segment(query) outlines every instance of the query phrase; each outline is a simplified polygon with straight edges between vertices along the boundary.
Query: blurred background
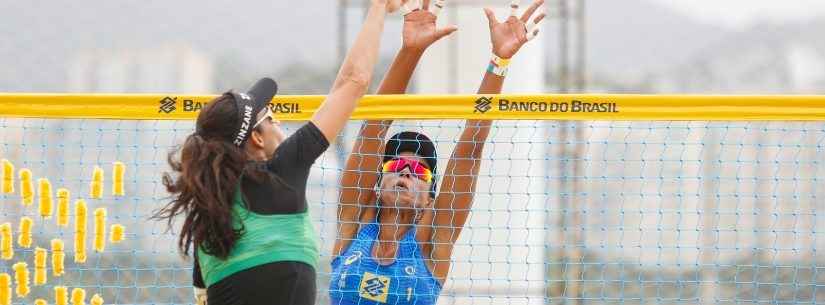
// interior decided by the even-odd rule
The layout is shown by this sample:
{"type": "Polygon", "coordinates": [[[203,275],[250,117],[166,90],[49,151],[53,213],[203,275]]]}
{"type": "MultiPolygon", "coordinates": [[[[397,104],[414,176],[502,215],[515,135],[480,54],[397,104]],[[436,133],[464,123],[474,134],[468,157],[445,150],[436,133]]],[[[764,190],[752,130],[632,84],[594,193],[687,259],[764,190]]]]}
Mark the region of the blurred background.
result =
{"type": "MultiPolygon", "coordinates": [[[[93,1],[79,5],[70,1],[34,1],[0,1],[0,30],[5,41],[0,46],[0,90],[7,92],[162,92],[215,93],[229,87],[242,87],[261,75],[269,75],[282,82],[285,94],[326,93],[344,51],[360,27],[366,1],[352,0],[328,1],[244,1],[242,5],[228,1],[93,1]]],[[[531,44],[540,51],[518,56],[526,61],[540,63],[544,88],[548,93],[585,87],[589,91],[655,93],[819,93],[825,76],[823,34],[825,3],[817,0],[774,1],[766,0],[681,1],[675,0],[548,0],[544,9],[551,16],[542,27],[541,42],[531,44]]],[[[481,6],[504,8],[509,1],[450,0],[439,22],[458,24],[460,31],[436,45],[463,54],[490,53],[481,6]],[[477,38],[472,45],[460,43],[471,37],[477,38]]],[[[394,16],[387,26],[382,50],[384,64],[378,71],[380,76],[400,43],[400,17],[394,16]]],[[[474,67],[484,68],[487,59],[475,65],[460,64],[462,57],[443,59],[459,66],[452,73],[479,73],[474,67]]],[[[452,91],[467,93],[476,88],[453,85],[452,91]]],[[[525,65],[518,65],[513,74],[524,74],[525,65]]]]}
{"type": "MultiPolygon", "coordinates": [[[[482,164],[475,206],[455,251],[453,269],[438,303],[445,304],[825,304],[825,188],[825,125],[821,122],[626,122],[498,121],[494,125],[482,164]]],[[[310,1],[14,1],[0,0],[0,92],[147,93],[217,94],[229,88],[244,88],[262,75],[278,80],[282,94],[327,94],[343,56],[360,27],[368,0],[310,1]]],[[[516,56],[505,86],[505,93],[823,94],[825,85],[825,2],[818,0],[547,0],[544,9],[549,14],[538,37],[516,56]]],[[[177,232],[147,218],[167,199],[159,175],[168,169],[165,156],[192,130],[192,122],[13,119],[0,117],[0,156],[82,196],[87,192],[92,166],[121,161],[128,165],[127,197],[90,201],[90,210],[101,205],[110,209],[110,221],[126,224],[128,243],[91,256],[87,265],[67,264],[67,275],[35,289],[33,295],[48,296],[55,282],[99,292],[112,304],[191,304],[191,262],[182,260],[174,247],[177,232]]],[[[468,94],[476,91],[490,55],[487,26],[481,7],[495,7],[500,18],[506,17],[508,0],[448,0],[439,22],[459,25],[459,31],[431,48],[418,68],[410,93],[468,94]]],[[[334,234],[338,176],[360,122],[352,122],[333,147],[315,164],[308,194],[322,242],[319,301],[325,305],[329,256],[334,234]]],[[[436,140],[441,163],[446,162],[463,121],[397,121],[391,131],[422,130],[436,140]]],[[[382,77],[400,44],[401,18],[395,14],[387,22],[376,79],[382,77]]],[[[17,224],[19,217],[35,213],[17,204],[18,195],[0,195],[0,221],[17,224]]],[[[44,248],[50,238],[64,237],[70,250],[71,231],[39,221],[35,240],[44,248]]],[[[11,262],[0,260],[0,272],[10,272],[11,262]]],[[[21,248],[18,258],[31,259],[32,252],[21,248]]],[[[15,304],[31,304],[31,299],[15,299],[15,304]]],[[[301,125],[285,124],[289,133],[301,125]]]]}

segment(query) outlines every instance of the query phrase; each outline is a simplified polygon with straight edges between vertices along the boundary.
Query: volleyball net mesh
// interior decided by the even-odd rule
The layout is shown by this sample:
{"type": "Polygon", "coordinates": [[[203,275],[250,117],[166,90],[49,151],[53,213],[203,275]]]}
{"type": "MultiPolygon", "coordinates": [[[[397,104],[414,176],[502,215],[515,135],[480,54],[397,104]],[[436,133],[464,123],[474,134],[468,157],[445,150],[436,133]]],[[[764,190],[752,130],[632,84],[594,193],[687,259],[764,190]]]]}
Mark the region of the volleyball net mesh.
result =
{"type": "MultiPolygon", "coordinates": [[[[825,304],[825,137],[825,121],[681,120],[676,121],[604,119],[590,120],[496,120],[484,149],[473,208],[452,256],[452,266],[438,304],[825,304]]],[[[109,304],[192,304],[192,262],[182,260],[176,248],[178,226],[167,232],[165,223],[148,219],[168,198],[160,176],[169,170],[166,156],[194,130],[193,120],[103,119],[0,115],[0,158],[4,159],[3,187],[9,183],[14,189],[0,193],[0,223],[10,229],[2,231],[0,274],[9,274],[8,286],[0,276],[0,290],[11,292],[11,304],[32,304],[36,298],[55,304],[55,287],[66,287],[70,296],[75,288],[83,289],[87,300],[97,293],[109,304]],[[64,241],[64,274],[55,276],[53,239],[64,241]],[[18,295],[18,268],[28,271],[28,294],[18,295]],[[123,226],[122,239],[112,235],[113,225],[123,226]],[[48,252],[45,265],[37,255],[36,247],[48,252]],[[58,188],[70,191],[66,199],[58,195],[58,188]],[[79,199],[85,201],[85,213],[77,209],[79,199]],[[96,166],[103,172],[101,181],[94,176],[96,166]],[[45,273],[45,282],[36,279],[38,271],[45,273]],[[86,219],[84,229],[77,229],[80,218],[86,219]],[[43,190],[43,179],[48,179],[50,189],[43,190]],[[78,247],[78,231],[84,240],[78,247]],[[20,243],[30,235],[31,243],[20,243]],[[29,229],[20,223],[31,221],[29,229]]],[[[335,236],[340,174],[361,122],[354,121],[312,168],[307,197],[320,240],[319,303],[328,303],[330,253],[335,236]]],[[[388,133],[410,130],[426,133],[436,144],[440,164],[446,164],[465,122],[457,119],[397,120],[388,133]]],[[[301,125],[300,121],[283,124],[289,135],[301,125]]],[[[477,114],[484,106],[481,101],[466,111],[477,114]]],[[[162,101],[153,105],[155,113],[163,112],[162,101]]],[[[183,100],[171,103],[182,110],[183,100]]]]}

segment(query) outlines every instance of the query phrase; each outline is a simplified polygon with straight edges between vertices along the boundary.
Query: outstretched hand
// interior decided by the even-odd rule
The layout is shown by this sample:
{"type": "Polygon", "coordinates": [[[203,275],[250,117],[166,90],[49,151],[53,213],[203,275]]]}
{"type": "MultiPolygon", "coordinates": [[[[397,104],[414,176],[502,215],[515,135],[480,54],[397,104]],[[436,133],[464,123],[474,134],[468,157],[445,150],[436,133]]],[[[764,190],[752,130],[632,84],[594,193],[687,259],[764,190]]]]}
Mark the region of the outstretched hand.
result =
{"type": "Polygon", "coordinates": [[[504,22],[500,22],[496,19],[495,14],[489,7],[484,9],[489,23],[491,39],[494,54],[498,57],[508,59],[513,57],[523,45],[534,38],[539,32],[538,24],[545,18],[546,14],[542,12],[533,17],[537,10],[544,2],[544,0],[535,0],[521,16],[517,18],[517,14],[519,7],[519,0],[513,0],[510,4],[510,8],[511,14],[504,22]]]}
{"type": "Polygon", "coordinates": [[[404,48],[422,51],[440,39],[456,31],[457,27],[453,25],[444,27],[439,29],[436,24],[438,15],[444,6],[445,0],[437,0],[433,1],[427,0],[412,0],[400,6],[401,11],[404,15],[404,23],[402,33],[402,45],[404,48]]]}

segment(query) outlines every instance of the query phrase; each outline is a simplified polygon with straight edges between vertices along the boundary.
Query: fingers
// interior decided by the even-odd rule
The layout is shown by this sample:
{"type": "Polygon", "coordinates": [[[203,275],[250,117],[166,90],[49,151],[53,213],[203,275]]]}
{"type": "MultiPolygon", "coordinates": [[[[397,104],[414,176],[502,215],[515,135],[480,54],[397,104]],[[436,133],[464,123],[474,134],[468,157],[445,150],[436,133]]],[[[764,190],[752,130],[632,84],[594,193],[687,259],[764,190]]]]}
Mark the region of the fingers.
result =
{"type": "Polygon", "coordinates": [[[533,39],[538,35],[539,31],[539,29],[537,28],[532,31],[527,33],[526,37],[527,41],[529,41],[533,39]]]}
{"type": "Polygon", "coordinates": [[[539,32],[539,25],[542,20],[547,16],[544,12],[540,12],[533,20],[531,24],[528,26],[526,26],[526,29],[527,33],[526,37],[528,41],[532,40],[539,32]]]}
{"type": "Polygon", "coordinates": [[[509,6],[510,6],[510,16],[515,17],[517,16],[517,14],[520,4],[520,0],[512,0],[509,6]]]}
{"type": "Polygon", "coordinates": [[[427,11],[437,17],[443,9],[445,5],[446,0],[410,0],[410,1],[402,5],[400,9],[403,15],[405,16],[410,13],[417,11],[427,11]]]}
{"type": "Polygon", "coordinates": [[[540,11],[534,19],[533,23],[535,24],[539,24],[547,15],[544,11],[540,11]]]}
{"type": "Polygon", "coordinates": [[[412,11],[408,8],[406,4],[402,4],[400,8],[399,9],[403,17],[411,13],[412,11]]]}
{"type": "Polygon", "coordinates": [[[546,16],[545,12],[540,12],[533,20],[529,25],[525,24],[525,26],[526,32],[528,36],[528,40],[532,38],[530,38],[531,33],[533,35],[537,34],[537,30],[540,23],[546,16]]]}
{"type": "Polygon", "coordinates": [[[531,4],[521,17],[520,20],[526,24],[530,19],[530,18],[536,11],[539,7],[540,8],[542,4],[543,6],[544,0],[536,0],[531,4]]]}
{"type": "Polygon", "coordinates": [[[420,4],[419,0],[411,0],[401,5],[400,10],[403,16],[405,16],[414,11],[419,9],[420,8],[420,4]]]}
{"type": "Polygon", "coordinates": [[[438,16],[444,7],[445,3],[445,0],[435,0],[431,7],[428,8],[428,9],[433,15],[438,16]]]}
{"type": "Polygon", "coordinates": [[[495,14],[492,9],[488,8],[484,8],[484,11],[488,20],[490,27],[492,27],[499,23],[496,18],[495,15],[495,14]]]}

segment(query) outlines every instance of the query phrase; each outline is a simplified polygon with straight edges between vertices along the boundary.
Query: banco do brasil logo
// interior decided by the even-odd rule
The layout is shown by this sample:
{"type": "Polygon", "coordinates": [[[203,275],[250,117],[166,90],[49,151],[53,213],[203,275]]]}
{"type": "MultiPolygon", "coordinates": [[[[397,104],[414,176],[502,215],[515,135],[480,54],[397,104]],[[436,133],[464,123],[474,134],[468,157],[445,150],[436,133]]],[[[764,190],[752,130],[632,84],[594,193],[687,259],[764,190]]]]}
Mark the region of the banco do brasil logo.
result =
{"type": "Polygon", "coordinates": [[[160,104],[158,113],[170,113],[176,110],[176,99],[178,98],[173,98],[167,96],[167,97],[163,98],[159,103],[160,104]]]}
{"type": "Polygon", "coordinates": [[[475,108],[474,113],[485,113],[491,109],[492,109],[492,99],[488,97],[481,97],[475,101],[475,108]]]}

